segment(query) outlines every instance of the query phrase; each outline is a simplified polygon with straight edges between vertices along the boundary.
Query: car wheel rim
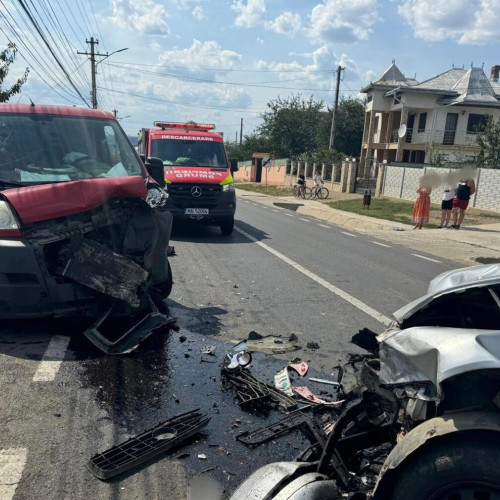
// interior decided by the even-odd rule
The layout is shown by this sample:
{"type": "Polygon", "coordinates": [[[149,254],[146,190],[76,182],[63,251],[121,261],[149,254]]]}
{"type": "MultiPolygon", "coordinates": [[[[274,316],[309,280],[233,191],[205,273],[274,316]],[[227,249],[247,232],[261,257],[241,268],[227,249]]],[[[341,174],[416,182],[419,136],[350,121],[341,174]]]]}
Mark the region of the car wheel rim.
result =
{"type": "Polygon", "coordinates": [[[500,486],[496,484],[475,481],[473,482],[462,482],[448,485],[434,492],[427,500],[500,500],[500,486]]]}

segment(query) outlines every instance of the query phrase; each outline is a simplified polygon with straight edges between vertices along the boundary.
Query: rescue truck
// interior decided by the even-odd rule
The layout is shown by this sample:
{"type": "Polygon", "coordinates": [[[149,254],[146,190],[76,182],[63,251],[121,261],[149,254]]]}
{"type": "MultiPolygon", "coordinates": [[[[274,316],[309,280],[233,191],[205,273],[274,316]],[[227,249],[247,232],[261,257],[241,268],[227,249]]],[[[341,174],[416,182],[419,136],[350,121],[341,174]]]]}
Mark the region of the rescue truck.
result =
{"type": "Polygon", "coordinates": [[[154,162],[159,158],[163,164],[165,181],[165,188],[169,195],[165,208],[172,213],[174,220],[193,220],[206,224],[219,226],[223,235],[230,235],[233,231],[236,206],[235,188],[232,173],[238,169],[236,162],[228,160],[222,134],[214,132],[215,125],[190,122],[184,123],[155,121],[152,129],[143,128],[138,134],[138,150],[143,161],[154,162]]]}

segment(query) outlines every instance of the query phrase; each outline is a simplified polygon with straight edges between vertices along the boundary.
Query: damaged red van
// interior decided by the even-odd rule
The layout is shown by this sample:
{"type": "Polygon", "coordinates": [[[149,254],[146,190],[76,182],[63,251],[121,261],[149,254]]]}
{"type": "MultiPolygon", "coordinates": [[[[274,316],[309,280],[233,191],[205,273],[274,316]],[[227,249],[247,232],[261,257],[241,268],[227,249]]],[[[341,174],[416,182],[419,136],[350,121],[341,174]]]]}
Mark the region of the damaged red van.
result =
{"type": "Polygon", "coordinates": [[[167,256],[167,249],[172,222],[171,214],[160,209],[168,196],[162,188],[163,174],[161,165],[158,176],[154,165],[144,165],[124,132],[112,114],[103,111],[70,107],[39,105],[0,104],[0,318],[56,317],[85,312],[97,317],[119,304],[123,310],[139,311],[150,306],[152,297],[161,299],[169,295],[172,285],[172,278],[167,256]]]}

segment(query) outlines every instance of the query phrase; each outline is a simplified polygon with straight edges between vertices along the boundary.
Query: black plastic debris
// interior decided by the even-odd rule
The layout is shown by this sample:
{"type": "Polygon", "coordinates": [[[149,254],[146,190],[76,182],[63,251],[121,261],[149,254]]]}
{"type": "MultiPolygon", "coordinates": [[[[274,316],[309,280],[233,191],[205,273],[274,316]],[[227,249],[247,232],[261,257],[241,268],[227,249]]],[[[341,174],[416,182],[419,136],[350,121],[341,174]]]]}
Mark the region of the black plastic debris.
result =
{"type": "Polygon", "coordinates": [[[301,410],[296,410],[283,419],[270,425],[258,429],[250,432],[247,431],[240,434],[236,437],[237,440],[250,447],[256,446],[285,434],[305,423],[312,418],[311,416],[306,414],[301,410]]]}
{"type": "Polygon", "coordinates": [[[354,334],[351,339],[352,343],[371,353],[376,354],[378,353],[378,348],[379,344],[376,338],[377,335],[378,334],[367,328],[362,328],[364,329],[358,331],[358,333],[354,334]]]}
{"type": "Polygon", "coordinates": [[[307,348],[312,349],[319,349],[320,347],[318,343],[316,342],[308,342],[306,345],[307,348]]]}
{"type": "Polygon", "coordinates": [[[263,338],[264,337],[260,334],[252,330],[249,334],[248,336],[248,340],[259,340],[263,338]]]}
{"type": "Polygon", "coordinates": [[[160,312],[148,294],[146,294],[150,307],[150,312],[146,314],[141,315],[141,318],[131,325],[116,341],[112,342],[101,333],[111,313],[116,306],[115,302],[101,315],[91,327],[84,331],[84,335],[97,347],[105,353],[115,355],[128,353],[135,349],[139,343],[148,337],[158,328],[167,324],[173,324],[176,319],[160,312]]]}
{"type": "Polygon", "coordinates": [[[167,248],[167,256],[175,256],[177,255],[175,249],[175,247],[173,246],[168,245],[167,248]]]}
{"type": "Polygon", "coordinates": [[[95,455],[86,464],[87,468],[98,478],[103,480],[111,478],[136,467],[158,455],[164,453],[177,446],[200,430],[208,424],[211,418],[198,412],[199,408],[174,417],[157,426],[106,451],[95,455]]]}

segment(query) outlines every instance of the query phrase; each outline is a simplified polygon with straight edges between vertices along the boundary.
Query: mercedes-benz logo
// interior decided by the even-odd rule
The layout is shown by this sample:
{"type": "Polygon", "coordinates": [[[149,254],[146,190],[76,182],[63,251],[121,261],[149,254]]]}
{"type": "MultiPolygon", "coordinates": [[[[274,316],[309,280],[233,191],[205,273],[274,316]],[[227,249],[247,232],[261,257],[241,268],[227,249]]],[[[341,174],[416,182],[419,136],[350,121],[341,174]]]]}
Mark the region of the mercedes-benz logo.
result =
{"type": "Polygon", "coordinates": [[[195,186],[191,188],[191,193],[193,197],[200,197],[202,193],[202,189],[199,186],[195,186]]]}

